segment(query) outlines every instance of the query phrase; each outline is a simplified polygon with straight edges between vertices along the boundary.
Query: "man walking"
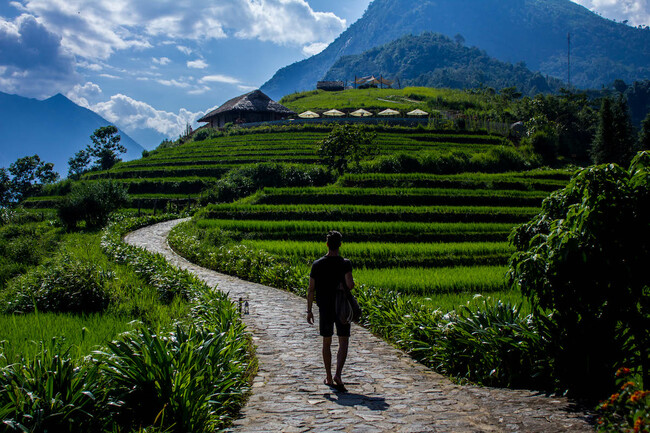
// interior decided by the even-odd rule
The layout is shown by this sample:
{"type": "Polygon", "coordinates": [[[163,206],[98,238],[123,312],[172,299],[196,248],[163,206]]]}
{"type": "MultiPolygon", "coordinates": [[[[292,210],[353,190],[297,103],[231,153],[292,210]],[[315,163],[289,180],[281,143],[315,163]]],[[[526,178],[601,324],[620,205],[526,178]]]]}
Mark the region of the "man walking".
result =
{"type": "Polygon", "coordinates": [[[354,286],[352,274],[352,266],[350,261],[340,256],[339,252],[342,236],[338,231],[330,231],[327,236],[328,253],[313,263],[310,275],[307,303],[307,320],[309,324],[314,324],[312,306],[314,298],[319,308],[319,330],[323,340],[322,354],[326,372],[325,384],[345,392],[345,387],[341,375],[347,356],[351,324],[344,325],[340,323],[335,312],[335,306],[336,292],[341,282],[345,282],[348,289],[352,290],[354,286]],[[336,327],[339,344],[337,359],[336,374],[332,377],[331,371],[331,345],[334,326],[336,327]]]}

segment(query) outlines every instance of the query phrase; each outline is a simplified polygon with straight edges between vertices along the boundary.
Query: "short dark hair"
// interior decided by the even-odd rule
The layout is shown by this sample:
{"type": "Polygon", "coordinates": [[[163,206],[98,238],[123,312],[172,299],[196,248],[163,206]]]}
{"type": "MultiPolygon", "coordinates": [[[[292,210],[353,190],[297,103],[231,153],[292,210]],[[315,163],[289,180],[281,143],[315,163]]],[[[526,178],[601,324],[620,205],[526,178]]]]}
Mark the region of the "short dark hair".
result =
{"type": "Polygon", "coordinates": [[[340,248],[342,239],[342,235],[340,232],[332,230],[333,231],[329,231],[326,237],[328,247],[333,250],[337,250],[340,248]]]}

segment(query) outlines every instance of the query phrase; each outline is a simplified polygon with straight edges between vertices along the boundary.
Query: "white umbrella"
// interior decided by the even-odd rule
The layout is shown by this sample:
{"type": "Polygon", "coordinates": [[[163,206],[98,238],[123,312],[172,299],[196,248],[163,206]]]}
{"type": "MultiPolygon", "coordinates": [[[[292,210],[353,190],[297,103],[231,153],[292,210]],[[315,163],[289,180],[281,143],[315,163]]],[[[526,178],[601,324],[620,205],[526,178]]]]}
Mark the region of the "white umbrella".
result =
{"type": "Polygon", "coordinates": [[[427,116],[429,113],[419,109],[417,109],[407,113],[407,115],[412,116],[427,116]]]}
{"type": "Polygon", "coordinates": [[[316,113],[312,111],[306,111],[304,112],[299,114],[298,116],[301,118],[316,118],[320,117],[319,114],[316,113]]]}
{"type": "Polygon", "coordinates": [[[368,111],[363,109],[360,109],[350,113],[352,116],[359,117],[368,117],[373,115],[372,113],[368,111]]]}
{"type": "Polygon", "coordinates": [[[323,113],[323,115],[327,116],[338,117],[343,116],[346,114],[336,109],[332,109],[323,113]]]}
{"type": "Polygon", "coordinates": [[[388,116],[399,115],[400,113],[399,111],[391,109],[387,109],[378,113],[379,116],[388,116]]]}

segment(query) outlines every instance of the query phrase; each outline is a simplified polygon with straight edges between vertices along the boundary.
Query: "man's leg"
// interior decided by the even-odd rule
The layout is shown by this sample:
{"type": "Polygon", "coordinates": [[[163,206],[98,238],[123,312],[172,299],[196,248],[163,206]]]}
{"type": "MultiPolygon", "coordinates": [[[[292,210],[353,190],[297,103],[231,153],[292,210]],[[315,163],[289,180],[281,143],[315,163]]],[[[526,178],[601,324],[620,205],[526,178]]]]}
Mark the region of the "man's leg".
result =
{"type": "Polygon", "coordinates": [[[334,377],[335,384],[342,386],[343,382],[341,378],[342,370],[344,366],[347,357],[349,341],[349,337],[345,336],[339,336],[339,346],[337,354],[337,366],[336,373],[334,377]]]}
{"type": "Polygon", "coordinates": [[[323,341],[322,354],[326,372],[326,384],[334,384],[331,372],[331,347],[332,337],[323,337],[323,341]]]}

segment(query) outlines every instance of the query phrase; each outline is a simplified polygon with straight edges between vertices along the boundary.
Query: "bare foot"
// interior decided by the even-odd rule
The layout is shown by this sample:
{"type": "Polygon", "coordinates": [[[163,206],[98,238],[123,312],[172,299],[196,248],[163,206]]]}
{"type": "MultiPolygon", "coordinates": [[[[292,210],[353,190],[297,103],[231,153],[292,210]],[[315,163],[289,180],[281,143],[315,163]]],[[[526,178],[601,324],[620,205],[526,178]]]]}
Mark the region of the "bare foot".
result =
{"type": "Polygon", "coordinates": [[[332,387],[336,386],[335,385],[334,381],[330,378],[328,379],[326,378],[323,383],[328,386],[332,387]]]}
{"type": "Polygon", "coordinates": [[[333,379],[336,387],[339,391],[346,392],[347,390],[340,376],[335,376],[333,379]]]}

